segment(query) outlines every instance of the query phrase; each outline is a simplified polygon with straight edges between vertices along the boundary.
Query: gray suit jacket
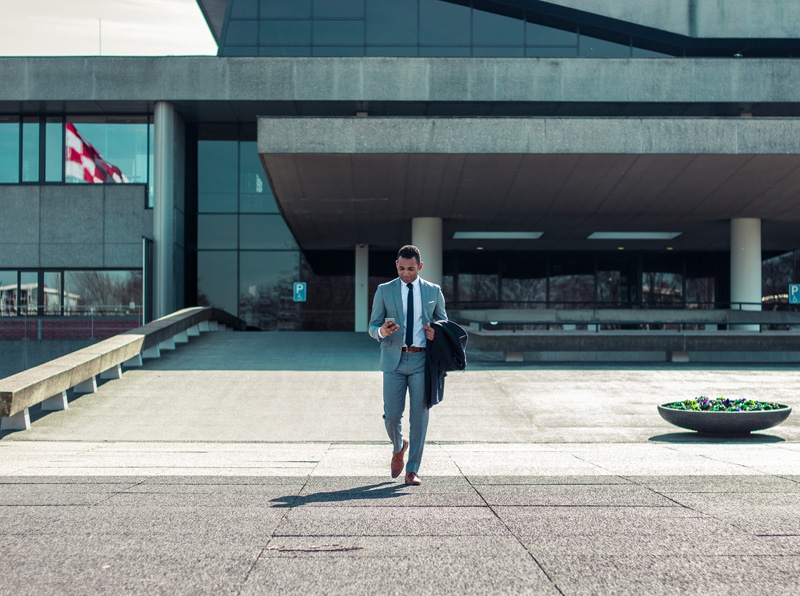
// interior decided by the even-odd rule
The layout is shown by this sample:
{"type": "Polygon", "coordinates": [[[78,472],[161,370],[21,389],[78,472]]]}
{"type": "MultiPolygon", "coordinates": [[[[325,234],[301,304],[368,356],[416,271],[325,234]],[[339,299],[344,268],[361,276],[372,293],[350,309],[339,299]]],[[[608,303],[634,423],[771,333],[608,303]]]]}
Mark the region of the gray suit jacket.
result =
{"type": "MultiPolygon", "coordinates": [[[[406,321],[403,315],[403,307],[401,289],[401,279],[397,279],[380,285],[377,289],[374,298],[371,317],[368,330],[371,337],[379,341],[381,349],[380,370],[384,372],[392,372],[397,368],[401,355],[401,349],[404,343],[406,321]],[[392,317],[401,328],[393,334],[385,338],[381,338],[378,331],[387,317],[392,317]]],[[[421,297],[423,310],[422,318],[424,324],[447,319],[444,297],[439,286],[420,278],[421,297]]]]}

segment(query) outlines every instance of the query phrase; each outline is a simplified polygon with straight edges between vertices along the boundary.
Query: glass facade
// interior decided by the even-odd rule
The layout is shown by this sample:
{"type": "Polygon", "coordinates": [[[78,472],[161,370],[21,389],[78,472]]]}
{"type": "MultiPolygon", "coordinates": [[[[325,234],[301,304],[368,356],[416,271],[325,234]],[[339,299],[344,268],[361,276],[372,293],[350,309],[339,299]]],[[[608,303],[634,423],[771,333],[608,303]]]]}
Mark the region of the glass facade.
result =
{"type": "MultiPolygon", "coordinates": [[[[82,138],[93,147],[105,162],[119,168],[127,183],[147,184],[147,207],[152,209],[153,185],[153,153],[152,146],[153,126],[148,117],[107,117],[103,116],[83,117],[20,117],[0,116],[0,183],[86,183],[82,167],[75,159],[70,166],[70,152],[64,145],[70,142],[66,134],[66,123],[71,124],[82,138]]],[[[96,166],[88,164],[89,172],[96,166]]]]}
{"type": "Polygon", "coordinates": [[[251,326],[265,330],[297,330],[301,328],[299,304],[293,302],[293,282],[300,281],[301,253],[291,233],[279,212],[258,155],[256,143],[252,141],[202,139],[197,143],[197,303],[203,305],[213,305],[240,316],[251,326]]]}
{"type": "Polygon", "coordinates": [[[91,314],[108,316],[127,315],[140,313],[142,304],[142,270],[1,270],[0,275],[0,314],[7,316],[27,315],[32,316],[52,315],[56,316],[85,315],[91,314]]]}
{"type": "Polygon", "coordinates": [[[480,0],[231,0],[219,52],[220,56],[370,56],[557,57],[647,57],[672,55],[649,48],[638,48],[638,41],[631,35],[604,31],[589,27],[577,21],[546,16],[531,10],[480,0]]]}

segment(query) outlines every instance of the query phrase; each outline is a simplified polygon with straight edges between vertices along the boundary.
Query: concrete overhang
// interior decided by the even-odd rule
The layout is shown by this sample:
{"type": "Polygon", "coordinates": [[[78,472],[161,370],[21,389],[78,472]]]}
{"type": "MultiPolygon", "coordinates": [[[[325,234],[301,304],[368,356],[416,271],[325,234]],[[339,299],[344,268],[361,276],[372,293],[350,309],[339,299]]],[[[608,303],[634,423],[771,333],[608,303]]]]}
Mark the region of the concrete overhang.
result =
{"type": "Polygon", "coordinates": [[[622,244],[627,249],[730,250],[729,220],[738,217],[762,218],[764,251],[796,250],[800,216],[800,119],[706,119],[358,118],[260,118],[258,129],[258,151],[283,214],[303,249],[348,249],[362,242],[378,248],[395,248],[409,240],[412,217],[442,217],[445,249],[471,249],[482,244],[486,249],[527,248],[534,250],[617,250],[622,244]],[[452,239],[455,231],[543,231],[539,240],[521,241],[452,239]],[[669,241],[588,240],[595,231],[662,231],[682,233],[669,241]]]}

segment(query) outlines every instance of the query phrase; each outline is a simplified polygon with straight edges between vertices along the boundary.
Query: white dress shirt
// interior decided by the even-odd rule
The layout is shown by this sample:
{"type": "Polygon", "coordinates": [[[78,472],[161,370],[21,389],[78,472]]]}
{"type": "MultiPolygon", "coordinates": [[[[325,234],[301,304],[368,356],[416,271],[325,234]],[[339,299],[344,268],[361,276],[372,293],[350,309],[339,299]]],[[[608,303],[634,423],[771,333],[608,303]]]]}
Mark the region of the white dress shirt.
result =
{"type": "MultiPolygon", "coordinates": [[[[422,308],[421,285],[419,282],[419,276],[412,283],[414,290],[413,300],[414,300],[413,346],[422,347],[426,347],[426,342],[425,331],[423,327],[422,308]]],[[[409,290],[406,284],[401,281],[401,293],[403,308],[403,324],[407,318],[408,294],[409,290]]],[[[403,345],[405,345],[405,338],[403,338],[403,345]]]]}

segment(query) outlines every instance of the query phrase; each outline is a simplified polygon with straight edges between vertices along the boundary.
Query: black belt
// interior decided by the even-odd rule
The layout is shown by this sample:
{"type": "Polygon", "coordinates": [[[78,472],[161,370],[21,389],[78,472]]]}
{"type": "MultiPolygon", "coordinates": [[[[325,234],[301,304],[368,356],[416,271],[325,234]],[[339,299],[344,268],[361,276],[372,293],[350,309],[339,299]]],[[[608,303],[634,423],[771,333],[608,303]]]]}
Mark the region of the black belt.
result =
{"type": "Polygon", "coordinates": [[[411,352],[413,353],[418,352],[423,352],[427,349],[426,348],[413,346],[407,347],[406,348],[405,346],[400,349],[404,352],[411,352]]]}

